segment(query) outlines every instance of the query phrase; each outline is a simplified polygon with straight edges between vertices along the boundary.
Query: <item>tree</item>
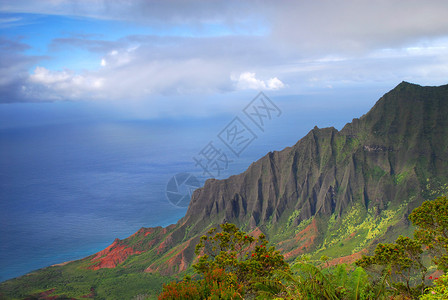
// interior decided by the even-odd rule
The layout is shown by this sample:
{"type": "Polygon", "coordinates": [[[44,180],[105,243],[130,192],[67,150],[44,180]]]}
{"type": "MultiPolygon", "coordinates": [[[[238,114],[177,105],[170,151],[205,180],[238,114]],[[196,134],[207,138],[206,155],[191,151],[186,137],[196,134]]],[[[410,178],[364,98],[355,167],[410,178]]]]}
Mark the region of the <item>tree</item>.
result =
{"type": "Polygon", "coordinates": [[[320,259],[324,264],[325,262],[326,267],[329,267],[329,263],[327,262],[331,259],[327,256],[326,255],[322,255],[320,258],[320,259]]]}
{"type": "Polygon", "coordinates": [[[425,286],[425,278],[427,270],[423,263],[422,258],[423,249],[419,241],[406,237],[400,236],[394,243],[384,244],[378,244],[374,252],[373,256],[364,256],[356,262],[356,265],[364,268],[377,275],[377,284],[381,284],[386,283],[391,290],[396,294],[403,294],[412,297],[423,294],[425,286]],[[416,276],[420,278],[418,283],[413,280],[416,276]]]}
{"type": "Polygon", "coordinates": [[[413,210],[409,217],[411,221],[417,228],[414,233],[415,238],[428,247],[432,251],[434,252],[434,256],[433,261],[442,271],[447,272],[448,270],[448,201],[447,197],[440,197],[432,201],[426,201],[419,207],[413,210]]]}
{"type": "Polygon", "coordinates": [[[159,298],[164,300],[173,299],[242,299],[248,296],[256,296],[259,290],[258,283],[262,280],[274,278],[274,272],[280,270],[289,273],[289,266],[284,260],[283,256],[273,247],[269,247],[268,242],[263,234],[254,237],[242,231],[233,224],[228,223],[220,225],[220,231],[216,228],[210,229],[206,235],[202,236],[195,252],[199,257],[197,263],[192,266],[201,278],[198,280],[192,280],[186,276],[182,281],[164,286],[163,291],[159,298]]]}
{"type": "MultiPolygon", "coordinates": [[[[425,250],[429,250],[429,254],[433,256],[433,260],[439,269],[445,272],[448,270],[448,201],[447,197],[440,197],[432,201],[425,201],[421,206],[414,209],[409,218],[413,224],[417,227],[414,233],[414,239],[400,236],[395,243],[377,245],[373,256],[365,256],[356,262],[356,264],[380,275],[384,282],[397,294],[401,293],[411,297],[424,294],[425,288],[425,280],[427,269],[422,261],[422,256],[425,250]],[[416,277],[420,280],[411,280],[416,277]]],[[[445,291],[445,281],[439,279],[438,286],[427,289],[433,296],[435,292],[445,291]]]]}
{"type": "Polygon", "coordinates": [[[226,223],[221,225],[222,232],[216,232],[215,228],[209,230],[208,234],[201,237],[201,241],[196,247],[196,253],[199,257],[198,262],[193,266],[197,273],[204,275],[208,274],[216,269],[221,269],[230,274],[234,274],[238,282],[250,288],[254,279],[262,277],[267,278],[271,277],[275,270],[281,270],[288,271],[289,267],[280,252],[275,250],[275,247],[269,247],[268,242],[262,233],[256,238],[240,230],[233,224],[226,223]]]}

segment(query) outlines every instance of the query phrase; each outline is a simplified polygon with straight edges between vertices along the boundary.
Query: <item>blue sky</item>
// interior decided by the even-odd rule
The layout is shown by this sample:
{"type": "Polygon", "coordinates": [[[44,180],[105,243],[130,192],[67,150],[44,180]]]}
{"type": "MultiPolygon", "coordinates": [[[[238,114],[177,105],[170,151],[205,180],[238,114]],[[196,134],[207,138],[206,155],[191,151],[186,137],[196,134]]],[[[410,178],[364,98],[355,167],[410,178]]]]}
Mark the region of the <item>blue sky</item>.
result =
{"type": "Polygon", "coordinates": [[[448,1],[385,0],[374,2],[361,0],[333,1],[213,1],[209,0],[127,1],[78,1],[62,0],[36,1],[22,0],[10,1],[0,0],[0,103],[64,101],[91,101],[113,105],[135,107],[150,105],[152,117],[183,113],[187,115],[206,114],[238,105],[240,100],[261,90],[276,96],[318,94],[329,95],[331,91],[377,88],[385,92],[403,80],[425,85],[447,84],[448,72],[448,1]]]}

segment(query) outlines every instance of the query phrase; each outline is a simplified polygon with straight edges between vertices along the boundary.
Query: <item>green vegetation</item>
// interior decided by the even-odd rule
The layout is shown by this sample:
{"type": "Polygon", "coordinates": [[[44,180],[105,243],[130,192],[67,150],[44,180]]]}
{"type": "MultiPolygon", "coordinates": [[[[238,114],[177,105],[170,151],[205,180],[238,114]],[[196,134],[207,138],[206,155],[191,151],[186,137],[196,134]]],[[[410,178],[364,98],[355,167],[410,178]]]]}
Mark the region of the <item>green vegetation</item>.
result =
{"type": "Polygon", "coordinates": [[[288,267],[283,258],[274,247],[267,247],[268,243],[262,235],[256,238],[241,231],[232,224],[221,224],[222,232],[210,231],[208,236],[204,236],[197,248],[200,261],[194,265],[197,274],[195,279],[187,275],[183,280],[165,285],[162,293],[159,297],[160,300],[195,299],[354,299],[376,299],[377,291],[383,290],[369,281],[368,274],[360,267],[350,268],[343,264],[328,268],[326,264],[329,258],[324,256],[320,261],[310,261],[305,255],[288,267]]]}
{"type": "Polygon", "coordinates": [[[113,269],[101,269],[96,271],[83,269],[83,261],[76,261],[63,266],[59,266],[49,267],[16,279],[2,283],[0,293],[0,299],[38,299],[40,293],[54,289],[49,296],[59,296],[60,299],[70,298],[81,299],[90,295],[96,299],[133,299],[137,295],[141,295],[145,297],[144,299],[156,299],[162,288],[163,283],[171,281],[173,277],[165,277],[160,275],[144,273],[142,269],[118,267],[113,269]]]}
{"type": "Polygon", "coordinates": [[[415,233],[415,237],[425,245],[428,247],[431,252],[434,252],[434,262],[439,268],[445,272],[448,272],[448,202],[446,197],[440,197],[433,201],[426,201],[418,208],[413,211],[409,217],[410,220],[418,227],[415,233]]]}
{"type": "Polygon", "coordinates": [[[341,299],[448,299],[448,276],[444,275],[434,281],[434,285],[430,285],[432,278],[427,276],[428,269],[424,261],[424,255],[431,256],[432,250],[437,250],[438,255],[433,258],[439,270],[447,271],[448,198],[440,197],[433,201],[426,201],[412,212],[410,219],[416,226],[415,239],[401,236],[393,243],[378,244],[372,256],[364,256],[356,262],[357,267],[348,267],[344,264],[329,267],[328,262],[330,258],[322,254],[320,261],[311,261],[308,256],[302,256],[289,267],[274,247],[267,248],[268,243],[263,235],[255,238],[240,230],[234,225],[228,223],[221,225],[222,232],[218,232],[214,229],[210,230],[197,246],[196,253],[199,257],[198,262],[193,266],[197,274],[195,280],[187,275],[183,280],[164,285],[160,300],[193,299],[341,299]]]}
{"type": "Polygon", "coordinates": [[[332,256],[334,257],[350,255],[358,252],[366,248],[374,240],[384,235],[389,227],[394,225],[399,221],[407,207],[407,203],[403,203],[393,208],[391,207],[378,212],[376,206],[366,209],[362,204],[358,203],[349,208],[341,218],[338,218],[334,215],[329,218],[328,223],[328,230],[322,245],[315,254],[332,256]]]}
{"type": "Polygon", "coordinates": [[[201,237],[201,241],[196,247],[196,253],[199,257],[198,261],[193,267],[201,278],[195,281],[188,276],[180,282],[166,285],[159,299],[243,299],[247,297],[256,295],[260,278],[267,280],[273,279],[274,271],[289,272],[289,267],[275,247],[269,246],[263,234],[254,237],[238,229],[235,225],[226,223],[219,226],[223,231],[217,232],[216,228],[212,228],[207,234],[201,237]]]}
{"type": "Polygon", "coordinates": [[[445,274],[434,280],[434,285],[427,288],[425,292],[427,292],[419,298],[422,300],[436,300],[447,299],[448,297],[448,276],[445,274]]]}
{"type": "Polygon", "coordinates": [[[422,294],[424,290],[427,270],[422,261],[422,245],[419,241],[411,239],[407,237],[400,236],[395,243],[387,244],[380,244],[376,247],[374,256],[365,256],[361,259],[357,261],[357,265],[363,267],[372,273],[378,282],[381,277],[381,281],[389,287],[394,293],[414,298],[422,294]]]}

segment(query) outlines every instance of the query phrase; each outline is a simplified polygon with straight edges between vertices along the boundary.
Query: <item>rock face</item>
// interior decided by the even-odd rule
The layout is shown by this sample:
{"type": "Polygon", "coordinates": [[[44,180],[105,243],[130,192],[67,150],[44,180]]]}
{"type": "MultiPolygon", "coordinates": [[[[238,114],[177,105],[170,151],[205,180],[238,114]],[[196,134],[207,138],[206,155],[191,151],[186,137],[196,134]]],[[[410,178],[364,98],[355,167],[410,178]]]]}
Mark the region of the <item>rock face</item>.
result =
{"type": "Polygon", "coordinates": [[[110,246],[103,250],[97,253],[91,260],[94,264],[88,267],[89,269],[96,270],[104,268],[115,268],[119,264],[126,260],[130,255],[136,254],[140,254],[140,251],[136,251],[131,247],[128,246],[118,239],[116,239],[110,246]]]}
{"type": "Polygon", "coordinates": [[[339,131],[334,128],[315,128],[293,146],[278,152],[271,152],[253,164],[243,173],[224,180],[209,179],[203,187],[195,191],[186,214],[177,224],[164,228],[142,229],[132,236],[122,241],[117,240],[109,247],[90,258],[93,269],[113,267],[119,264],[140,264],[145,266],[147,272],[158,272],[170,274],[185,270],[194,260],[194,247],[200,236],[209,228],[224,222],[233,222],[247,231],[262,231],[282,250],[288,259],[292,259],[305,252],[330,251],[334,258],[355,256],[377,242],[392,237],[408,227],[407,215],[424,200],[433,198],[448,191],[448,85],[437,87],[424,87],[403,82],[394,89],[384,95],[366,115],[354,120],[339,131]],[[127,260],[130,255],[137,255],[135,259],[127,260]]]}
{"type": "Polygon", "coordinates": [[[249,167],[246,172],[222,181],[210,181],[202,188],[195,192],[187,213],[183,221],[200,224],[197,231],[211,222],[225,220],[241,224],[250,215],[253,225],[261,225],[270,220],[275,223],[291,210],[300,210],[296,224],[317,214],[330,215],[334,213],[340,216],[349,205],[356,201],[361,201],[366,207],[391,201],[399,202],[410,198],[420,184],[422,172],[435,176],[447,176],[448,90],[447,86],[436,88],[415,86],[407,83],[403,83],[382,98],[369,113],[345,126],[340,132],[333,128],[313,129],[295,145],[282,151],[270,153],[249,167]],[[401,173],[408,184],[404,187],[397,185],[394,178],[401,173]]]}

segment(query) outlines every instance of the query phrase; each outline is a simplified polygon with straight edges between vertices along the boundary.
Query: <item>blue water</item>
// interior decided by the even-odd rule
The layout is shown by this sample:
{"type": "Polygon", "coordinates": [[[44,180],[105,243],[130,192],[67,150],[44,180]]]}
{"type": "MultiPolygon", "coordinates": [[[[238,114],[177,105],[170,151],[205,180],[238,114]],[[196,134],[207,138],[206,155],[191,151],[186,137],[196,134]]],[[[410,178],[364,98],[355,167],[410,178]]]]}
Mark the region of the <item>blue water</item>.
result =
{"type": "MultiPolygon", "coordinates": [[[[204,118],[165,119],[145,120],[102,113],[100,109],[73,103],[50,104],[18,104],[0,105],[0,281],[19,276],[36,269],[57,263],[81,258],[106,248],[116,237],[125,238],[144,226],[164,226],[174,223],[185,214],[186,209],[170,205],[165,195],[166,184],[173,175],[183,172],[191,172],[203,182],[206,178],[191,159],[210,141],[221,147],[217,135],[236,115],[246,121],[240,111],[204,118]]],[[[253,162],[270,151],[282,149],[295,143],[316,125],[323,127],[332,125],[340,129],[345,123],[367,111],[378,97],[371,96],[362,101],[350,101],[345,105],[314,105],[309,100],[285,97],[277,99],[279,107],[283,109],[282,115],[267,124],[264,133],[254,128],[257,138],[239,157],[230,156],[232,162],[221,178],[242,172],[253,162]]]]}
{"type": "Polygon", "coordinates": [[[0,234],[0,254],[1,276],[5,279],[42,266],[85,256],[107,246],[115,237],[124,238],[142,226],[167,225],[176,221],[185,211],[174,208],[164,199],[164,186],[171,176],[183,167],[184,156],[173,149],[164,149],[170,145],[152,126],[145,124],[117,124],[99,123],[81,124],[73,123],[9,129],[0,130],[0,199],[0,234]]]}

